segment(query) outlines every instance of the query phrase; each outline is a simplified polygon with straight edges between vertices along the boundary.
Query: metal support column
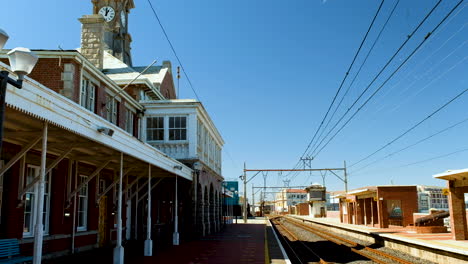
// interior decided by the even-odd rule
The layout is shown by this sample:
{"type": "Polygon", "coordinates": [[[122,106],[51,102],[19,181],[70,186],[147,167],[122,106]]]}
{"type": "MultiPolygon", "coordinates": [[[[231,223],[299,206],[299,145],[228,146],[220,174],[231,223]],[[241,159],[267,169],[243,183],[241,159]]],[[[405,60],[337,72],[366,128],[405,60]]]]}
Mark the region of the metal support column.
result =
{"type": "Polygon", "coordinates": [[[246,165],[244,161],[244,173],[243,177],[244,189],[244,201],[243,206],[244,204],[243,213],[243,217],[244,223],[247,223],[247,186],[246,169],[246,165]]]}
{"type": "Polygon", "coordinates": [[[178,224],[178,176],[179,175],[175,174],[175,194],[174,213],[174,226],[173,241],[173,245],[179,245],[179,241],[178,224]]]}
{"type": "Polygon", "coordinates": [[[124,262],[124,249],[122,245],[122,194],[123,172],[123,152],[121,153],[120,162],[120,172],[119,181],[118,200],[117,221],[117,243],[113,253],[113,263],[116,264],[123,264],[124,262]]]}
{"type": "MultiPolygon", "coordinates": [[[[148,169],[148,198],[147,207],[148,205],[147,214],[147,239],[145,240],[144,249],[144,256],[152,256],[152,251],[153,245],[151,237],[151,186],[151,164],[149,164],[148,169]]],[[[137,202],[138,204],[138,200],[137,198],[137,202]]]]}
{"type": "Polygon", "coordinates": [[[41,159],[40,172],[40,178],[38,182],[38,191],[36,215],[36,219],[34,243],[33,260],[33,264],[40,264],[42,259],[43,230],[43,219],[44,193],[45,181],[46,163],[47,145],[48,123],[44,122],[43,130],[42,143],[41,159]]]}

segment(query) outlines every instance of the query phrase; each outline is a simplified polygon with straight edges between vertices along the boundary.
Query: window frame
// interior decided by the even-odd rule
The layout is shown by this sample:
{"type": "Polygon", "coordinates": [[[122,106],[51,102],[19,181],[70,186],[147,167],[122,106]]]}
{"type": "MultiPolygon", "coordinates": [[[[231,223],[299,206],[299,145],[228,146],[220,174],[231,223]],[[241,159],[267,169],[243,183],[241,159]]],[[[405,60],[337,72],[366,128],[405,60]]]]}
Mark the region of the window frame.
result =
{"type": "Polygon", "coordinates": [[[96,109],[96,91],[98,86],[99,86],[97,81],[88,74],[84,73],[81,79],[80,91],[79,104],[86,109],[94,113],[96,109]]]}
{"type": "MultiPolygon", "coordinates": [[[[146,117],[146,141],[149,142],[162,142],[166,140],[166,134],[165,116],[150,116],[146,117]],[[158,127],[155,127],[149,128],[149,124],[148,120],[150,119],[158,119],[158,121],[155,122],[159,125],[159,119],[162,119],[162,128],[158,127]],[[162,139],[154,139],[153,136],[150,140],[150,135],[152,135],[153,134],[148,132],[152,131],[151,132],[157,130],[163,131],[162,132],[162,139]]],[[[152,122],[152,124],[154,124],[154,120],[152,122]]]]}
{"type": "Polygon", "coordinates": [[[167,132],[168,141],[175,142],[173,141],[182,142],[187,141],[188,135],[187,136],[188,128],[188,119],[186,115],[175,115],[173,116],[167,116],[168,123],[167,128],[167,132]],[[171,139],[171,131],[175,131],[179,132],[179,137],[181,138],[182,132],[185,132],[185,137],[184,139],[171,139]],[[179,123],[179,127],[176,127],[176,122],[177,118],[181,118],[181,119],[179,123]],[[174,127],[171,128],[171,118],[174,118],[174,127]],[[183,128],[182,125],[182,118],[185,119],[185,125],[183,128]]]}
{"type": "MultiPolygon", "coordinates": [[[[88,212],[89,206],[88,208],[89,198],[89,183],[86,183],[80,190],[77,194],[78,195],[77,200],[77,212],[76,210],[77,223],[76,227],[77,231],[87,231],[87,227],[88,221],[87,216],[88,218],[88,212]],[[82,212],[84,213],[84,217],[83,220],[84,224],[80,225],[80,206],[82,202],[82,197],[85,201],[84,206],[84,210],[81,211],[82,212]],[[84,188],[85,193],[83,196],[82,192],[84,188]]],[[[77,177],[81,180],[79,181],[78,182],[78,186],[83,182],[87,180],[89,176],[81,174],[77,177]],[[84,181],[81,181],[82,178],[84,178],[84,181]]]]}
{"type": "MultiPolygon", "coordinates": [[[[30,212],[26,212],[26,204],[24,204],[23,217],[23,231],[22,233],[23,237],[33,237],[35,232],[36,218],[36,214],[37,204],[38,200],[36,199],[39,191],[39,185],[36,183],[32,189],[24,194],[24,199],[26,199],[26,195],[32,195],[33,199],[30,212]],[[30,213],[29,232],[24,232],[26,220],[25,214],[30,213]]],[[[43,231],[44,235],[49,235],[49,231],[50,213],[51,210],[50,205],[52,173],[53,172],[49,172],[45,177],[44,194],[45,207],[43,209],[43,231]]],[[[33,169],[33,175],[31,180],[34,180],[35,177],[39,176],[40,170],[40,166],[35,165],[31,164],[27,164],[25,168],[24,178],[23,182],[25,187],[29,184],[28,179],[28,169],[33,169]]]]}
{"type": "Polygon", "coordinates": [[[131,108],[125,107],[125,131],[133,135],[134,131],[134,118],[135,112],[130,109],[131,108]]]}

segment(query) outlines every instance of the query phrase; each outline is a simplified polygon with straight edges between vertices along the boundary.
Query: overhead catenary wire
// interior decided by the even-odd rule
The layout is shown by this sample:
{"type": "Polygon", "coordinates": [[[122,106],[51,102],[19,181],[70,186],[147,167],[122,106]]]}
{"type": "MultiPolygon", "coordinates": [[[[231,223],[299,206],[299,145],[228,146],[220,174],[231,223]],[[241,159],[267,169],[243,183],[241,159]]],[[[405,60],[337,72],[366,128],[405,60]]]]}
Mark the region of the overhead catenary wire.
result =
{"type": "Polygon", "coordinates": [[[425,22],[439,5],[442,0],[439,0],[433,7],[420,22],[413,31],[409,34],[405,40],[390,58],[373,79],[361,93],[358,97],[353,103],[335,124],[322,139],[319,143],[311,152],[312,156],[318,148],[330,134],[339,124],[354,107],[373,84],[384,71],[390,64],[403,48],[407,44],[411,38],[419,29],[425,22]]]}
{"type": "MultiPolygon", "coordinates": [[[[464,149],[457,150],[452,152],[432,157],[426,159],[397,166],[387,168],[383,169],[383,170],[388,171],[401,168],[407,167],[423,163],[446,157],[463,152],[468,151],[468,148],[464,148],[464,149]]],[[[361,175],[363,175],[366,173],[362,173],[356,174],[354,173],[350,175],[353,177],[357,177],[361,175]]],[[[371,172],[375,170],[369,170],[371,171],[367,171],[367,172],[371,172]]],[[[380,168],[379,171],[383,171],[380,168]]]]}
{"type": "Polygon", "coordinates": [[[309,149],[316,136],[320,130],[329,113],[345,82],[348,76],[350,71],[354,64],[368,36],[369,32],[370,32],[379,13],[385,0],[382,0],[368,28],[366,33],[363,38],[360,44],[358,49],[355,54],[352,61],[347,70],[335,94],[333,99],[328,108],[319,126],[315,132],[313,137],[312,138],[303,154],[301,156],[302,159],[309,149]]]}
{"type": "MultiPolygon", "coordinates": [[[[340,128],[315,154],[316,157],[336,136],[363,108],[367,104],[385,85],[406,63],[422,46],[436,31],[464,0],[460,0],[434,28],[426,34],[426,35],[420,43],[406,58],[387,78],[367,99],[354,113],[340,128]]],[[[327,135],[331,133],[331,131],[337,126],[335,125],[329,132],[327,135]]],[[[318,147],[312,152],[314,153],[318,147]]],[[[432,8],[431,12],[434,10],[432,8]]]]}
{"type": "Polygon", "coordinates": [[[170,47],[180,66],[184,75],[185,76],[190,87],[198,101],[202,102],[201,101],[201,100],[193,85],[191,80],[188,75],[173,45],[169,38],[167,33],[157,13],[151,2],[151,0],[147,0],[154,15],[165,37],[168,42],[170,47]]]}
{"type": "Polygon", "coordinates": [[[391,153],[379,159],[372,162],[353,171],[349,174],[354,174],[385,159],[395,155],[406,150],[419,144],[432,138],[458,126],[468,121],[468,118],[466,118],[462,120],[443,129],[436,132],[405,147],[391,153]]]}
{"type": "Polygon", "coordinates": [[[408,43],[411,38],[419,29],[425,22],[439,5],[442,0],[439,0],[433,7],[420,22],[413,31],[409,34],[405,40],[390,58],[378,73],[373,79],[361,93],[358,97],[353,103],[341,117],[335,124],[322,139],[318,145],[311,151],[312,155],[330,134],[339,124],[357,103],[378,78],[390,64],[403,48],[408,43]]]}
{"type": "Polygon", "coordinates": [[[398,0],[393,7],[382,27],[372,45],[365,57],[354,77],[348,86],[345,92],[341,98],[338,104],[335,108],[332,114],[324,128],[322,130],[315,143],[311,148],[313,149],[328,127],[330,123],[333,119],[337,111],[341,105],[344,100],[344,99],[350,90],[350,89],[353,85],[367,61],[375,46],[378,42],[383,32],[394,13],[400,1],[401,0],[398,0]]]}
{"type": "Polygon", "coordinates": [[[436,114],[449,105],[459,98],[468,91],[468,87],[467,89],[465,89],[450,100],[423,119],[392,140],[381,147],[367,156],[349,166],[350,167],[354,166],[369,158],[387,147],[406,135],[426,121],[431,118],[436,114]]]}

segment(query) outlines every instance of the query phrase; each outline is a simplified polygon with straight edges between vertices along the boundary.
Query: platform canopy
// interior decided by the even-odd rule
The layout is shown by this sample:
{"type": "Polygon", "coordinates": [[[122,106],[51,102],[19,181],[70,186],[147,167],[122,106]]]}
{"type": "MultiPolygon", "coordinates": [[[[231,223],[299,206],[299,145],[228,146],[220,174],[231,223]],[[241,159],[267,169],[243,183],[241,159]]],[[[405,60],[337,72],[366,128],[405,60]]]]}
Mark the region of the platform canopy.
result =
{"type": "Polygon", "coordinates": [[[435,178],[451,181],[454,181],[455,183],[454,187],[459,187],[468,186],[468,168],[464,169],[456,170],[449,170],[445,172],[438,174],[432,176],[435,178]]]}

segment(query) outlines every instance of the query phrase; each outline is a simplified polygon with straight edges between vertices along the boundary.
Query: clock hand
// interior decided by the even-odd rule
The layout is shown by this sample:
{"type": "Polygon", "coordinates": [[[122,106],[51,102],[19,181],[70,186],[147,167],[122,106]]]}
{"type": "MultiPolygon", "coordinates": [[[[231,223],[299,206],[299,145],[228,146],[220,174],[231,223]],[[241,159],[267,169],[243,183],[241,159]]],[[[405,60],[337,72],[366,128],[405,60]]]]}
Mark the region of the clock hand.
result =
{"type": "Polygon", "coordinates": [[[105,16],[107,16],[109,11],[109,9],[107,7],[106,10],[105,16]]]}

